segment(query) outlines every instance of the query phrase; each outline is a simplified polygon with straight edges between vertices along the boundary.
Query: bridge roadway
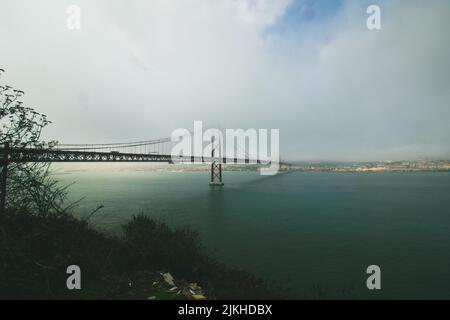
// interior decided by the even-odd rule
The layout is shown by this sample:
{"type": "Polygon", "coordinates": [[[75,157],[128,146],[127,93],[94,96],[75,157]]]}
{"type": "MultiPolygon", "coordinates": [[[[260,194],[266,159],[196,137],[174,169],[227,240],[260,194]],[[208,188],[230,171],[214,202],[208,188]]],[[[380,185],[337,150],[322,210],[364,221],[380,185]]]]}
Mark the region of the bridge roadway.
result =
{"type": "MultiPolygon", "coordinates": [[[[56,149],[10,148],[8,151],[8,163],[44,162],[143,162],[174,163],[205,163],[220,162],[218,157],[202,157],[186,156],[172,157],[171,155],[154,153],[124,153],[112,151],[113,152],[83,151],[61,150],[56,149]]],[[[256,160],[233,158],[227,158],[223,157],[221,163],[236,164],[262,164],[261,160],[256,160]]],[[[4,148],[0,148],[0,158],[4,155],[4,148]]]]}

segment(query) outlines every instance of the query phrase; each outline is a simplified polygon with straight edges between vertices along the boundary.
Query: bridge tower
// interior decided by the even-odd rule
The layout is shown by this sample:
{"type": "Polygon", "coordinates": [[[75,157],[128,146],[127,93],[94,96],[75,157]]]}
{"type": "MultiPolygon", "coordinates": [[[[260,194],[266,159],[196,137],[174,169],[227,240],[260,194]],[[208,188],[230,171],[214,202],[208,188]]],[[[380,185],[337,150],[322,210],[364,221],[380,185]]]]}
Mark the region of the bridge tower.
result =
{"type": "Polygon", "coordinates": [[[212,148],[211,155],[212,160],[211,167],[211,177],[210,186],[216,187],[220,187],[224,185],[222,181],[222,159],[220,144],[220,140],[219,143],[219,151],[218,149],[219,157],[217,158],[215,157],[216,145],[214,140],[214,136],[213,135],[211,142],[211,150],[212,148]]]}

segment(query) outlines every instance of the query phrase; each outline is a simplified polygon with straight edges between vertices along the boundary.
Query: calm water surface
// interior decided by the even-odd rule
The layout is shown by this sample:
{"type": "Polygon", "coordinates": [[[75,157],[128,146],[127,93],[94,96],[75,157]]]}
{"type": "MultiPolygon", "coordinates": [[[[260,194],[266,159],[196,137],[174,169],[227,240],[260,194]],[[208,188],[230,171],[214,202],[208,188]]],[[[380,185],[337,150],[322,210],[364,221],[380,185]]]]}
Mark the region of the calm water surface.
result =
{"type": "Polygon", "coordinates": [[[225,172],[225,188],[212,190],[208,185],[208,172],[182,173],[118,170],[111,172],[78,171],[57,176],[60,180],[77,182],[71,189],[71,199],[85,197],[78,209],[78,215],[86,215],[101,203],[106,207],[93,217],[93,221],[99,228],[112,232],[118,232],[121,225],[140,212],[159,218],[174,226],[190,226],[199,232],[206,246],[221,260],[231,265],[238,266],[277,281],[299,296],[317,286],[331,298],[450,298],[450,173],[389,173],[373,174],[351,173],[292,173],[265,178],[254,172],[225,172]],[[372,264],[380,265],[382,269],[382,291],[370,292],[366,289],[366,267],[372,264]]]}

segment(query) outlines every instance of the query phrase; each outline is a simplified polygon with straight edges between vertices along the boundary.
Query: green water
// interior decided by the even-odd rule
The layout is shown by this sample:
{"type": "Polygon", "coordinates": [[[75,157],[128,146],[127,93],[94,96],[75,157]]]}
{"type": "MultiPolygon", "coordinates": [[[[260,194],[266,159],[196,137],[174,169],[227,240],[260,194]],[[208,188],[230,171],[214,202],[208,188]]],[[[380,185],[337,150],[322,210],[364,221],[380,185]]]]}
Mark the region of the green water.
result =
{"type": "Polygon", "coordinates": [[[85,197],[78,210],[80,215],[85,215],[101,203],[106,206],[92,220],[100,228],[114,232],[133,215],[142,212],[159,218],[174,226],[188,225],[199,232],[206,246],[222,261],[270,278],[291,289],[293,293],[300,295],[318,285],[329,298],[450,298],[450,173],[387,173],[373,174],[351,173],[293,173],[265,178],[254,172],[225,172],[225,188],[212,190],[208,185],[208,173],[173,173],[136,171],[94,172],[90,171],[61,175],[65,181],[78,181],[71,189],[71,198],[85,197]],[[382,291],[369,291],[366,287],[366,267],[373,264],[380,265],[382,273],[382,291]]]}

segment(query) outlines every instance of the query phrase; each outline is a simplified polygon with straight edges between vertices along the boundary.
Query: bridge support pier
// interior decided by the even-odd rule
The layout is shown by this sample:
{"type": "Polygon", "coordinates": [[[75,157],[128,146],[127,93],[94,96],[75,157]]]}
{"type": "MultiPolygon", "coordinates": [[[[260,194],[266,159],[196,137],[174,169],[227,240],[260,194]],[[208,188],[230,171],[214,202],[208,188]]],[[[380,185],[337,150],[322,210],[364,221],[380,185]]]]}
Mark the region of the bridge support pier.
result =
{"type": "Polygon", "coordinates": [[[2,162],[2,177],[1,181],[2,183],[1,187],[0,202],[0,217],[2,217],[5,213],[6,204],[7,178],[7,174],[9,155],[9,142],[4,143],[4,150],[2,162]]]}
{"type": "Polygon", "coordinates": [[[211,180],[209,184],[210,186],[215,187],[220,187],[224,185],[222,181],[222,165],[220,157],[221,159],[220,140],[219,143],[219,160],[218,162],[215,158],[215,151],[216,147],[214,143],[214,136],[212,136],[211,143],[211,156],[212,160],[211,167],[211,180]]]}
{"type": "Polygon", "coordinates": [[[224,184],[222,181],[222,164],[215,161],[211,164],[211,177],[210,186],[223,186],[224,184]]]}

